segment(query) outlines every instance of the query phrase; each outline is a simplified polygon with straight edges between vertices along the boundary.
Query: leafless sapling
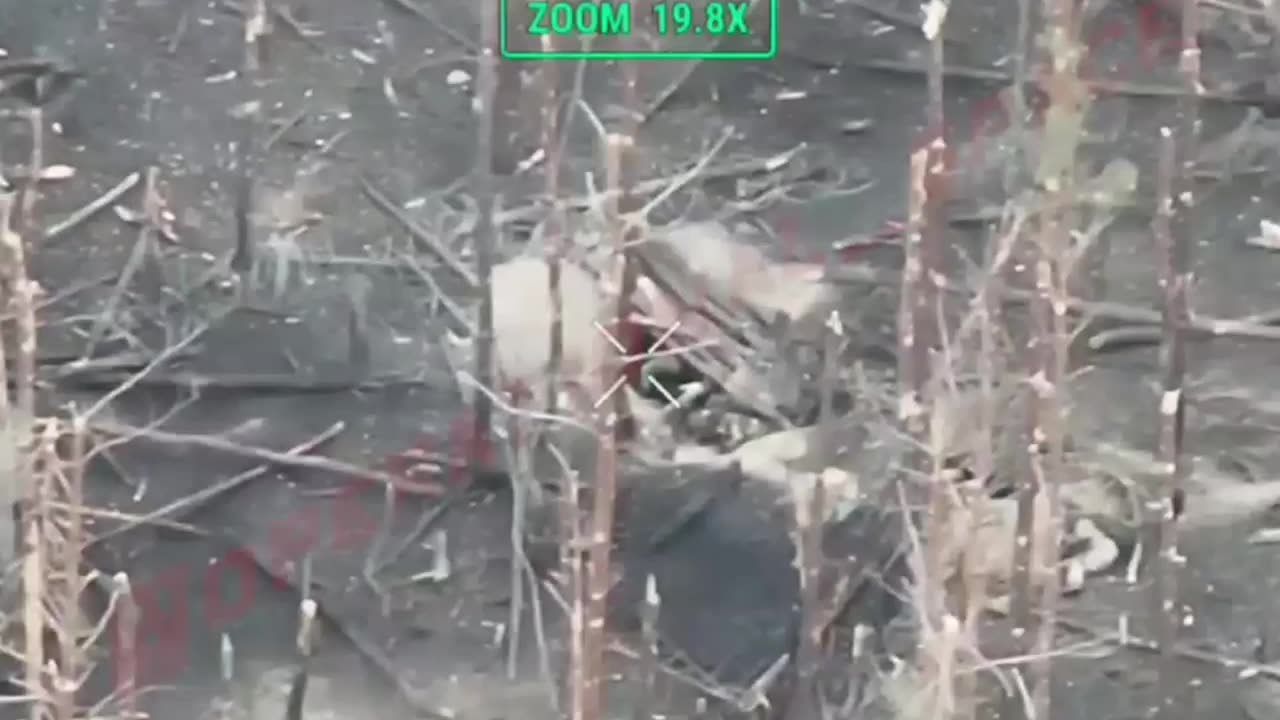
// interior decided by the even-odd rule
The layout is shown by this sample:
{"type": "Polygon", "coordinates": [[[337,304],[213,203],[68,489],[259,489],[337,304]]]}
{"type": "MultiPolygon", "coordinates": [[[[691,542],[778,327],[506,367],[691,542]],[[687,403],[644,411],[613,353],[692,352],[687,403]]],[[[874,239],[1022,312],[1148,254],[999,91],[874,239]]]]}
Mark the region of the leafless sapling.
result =
{"type": "MultiPolygon", "coordinates": [[[[481,3],[481,46],[478,60],[477,79],[473,108],[477,115],[477,140],[472,182],[479,212],[475,235],[476,272],[481,300],[477,342],[475,378],[483,388],[492,388],[494,380],[493,365],[494,352],[492,275],[497,229],[494,220],[496,189],[494,174],[493,134],[497,77],[499,30],[498,6],[494,3],[481,3]]],[[[492,404],[482,393],[475,396],[473,436],[477,446],[485,445],[491,436],[492,404]]],[[[475,472],[481,471],[479,458],[473,458],[475,472]]]]}
{"type": "MultiPolygon", "coordinates": [[[[1156,595],[1157,634],[1164,668],[1171,671],[1175,662],[1174,645],[1183,618],[1177,602],[1177,577],[1181,561],[1177,548],[1177,511],[1185,492],[1183,487],[1187,470],[1185,455],[1186,355],[1185,340],[1189,318],[1188,292],[1192,279],[1190,257],[1195,205],[1194,167],[1199,145],[1199,97],[1203,90],[1200,77],[1199,10],[1195,0],[1182,2],[1180,72],[1184,91],[1176,103],[1176,130],[1162,126],[1160,133],[1156,209],[1151,228],[1160,262],[1160,284],[1164,294],[1160,362],[1163,377],[1159,413],[1159,450],[1166,476],[1166,488],[1152,508],[1158,524],[1153,591],[1156,595]]],[[[1170,693],[1162,713],[1176,713],[1182,693],[1170,693]]]]}

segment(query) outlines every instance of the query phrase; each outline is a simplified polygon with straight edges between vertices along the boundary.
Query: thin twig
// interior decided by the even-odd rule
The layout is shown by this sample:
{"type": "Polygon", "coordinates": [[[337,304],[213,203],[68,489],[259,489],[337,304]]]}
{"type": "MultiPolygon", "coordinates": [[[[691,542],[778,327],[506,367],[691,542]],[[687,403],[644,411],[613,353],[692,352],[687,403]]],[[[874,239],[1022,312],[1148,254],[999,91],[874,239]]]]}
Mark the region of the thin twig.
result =
{"type": "Polygon", "coordinates": [[[442,289],[436,279],[420,266],[410,254],[402,252],[401,256],[404,264],[430,288],[433,294],[433,302],[438,302],[445,310],[453,320],[457,327],[464,330],[466,336],[474,337],[476,332],[461,305],[446,293],[442,289]]]}
{"type": "Polygon", "coordinates": [[[108,207],[141,181],[142,174],[134,171],[104,193],[69,215],[65,218],[49,226],[45,232],[45,243],[47,244],[67,234],[78,227],[99,212],[108,207]]]}
{"type": "MultiPolygon", "coordinates": [[[[92,546],[141,526],[164,519],[179,519],[199,509],[212,500],[225,494],[256,478],[268,473],[277,462],[260,465],[204,488],[197,492],[137,517],[122,525],[96,536],[88,545],[92,546]]],[[[329,441],[345,428],[344,423],[338,422],[321,432],[281,453],[273,453],[273,456],[287,461],[295,459],[329,441]]]]}
{"type": "MultiPolygon", "coordinates": [[[[627,219],[629,223],[634,223],[637,218],[641,219],[645,218],[656,208],[677,192],[697,179],[707,180],[706,171],[711,161],[732,136],[732,129],[726,129],[708,151],[702,154],[698,161],[691,168],[675,177],[664,187],[643,207],[636,211],[629,211],[627,219]]],[[[626,191],[634,197],[646,193],[645,183],[640,183],[626,191]]],[[[610,190],[605,192],[614,192],[610,190]]]]}
{"type": "MultiPolygon", "coordinates": [[[[164,519],[145,521],[135,514],[122,512],[103,508],[82,507],[78,510],[87,518],[102,519],[124,522],[130,522],[139,521],[145,524],[195,537],[210,537],[210,533],[196,526],[176,521],[164,519]]],[[[71,507],[67,502],[50,502],[52,508],[62,511],[67,510],[71,507]]]]}
{"type": "Polygon", "coordinates": [[[369,178],[361,176],[359,180],[363,191],[377,208],[395,220],[410,234],[413,239],[423,250],[436,256],[453,272],[467,283],[469,289],[474,290],[479,286],[479,281],[475,273],[449,249],[423,229],[391,200],[384,192],[375,186],[369,178]]]}
{"type": "Polygon", "coordinates": [[[472,51],[481,52],[481,45],[469,37],[439,20],[430,4],[425,5],[413,0],[386,0],[389,4],[415,15],[432,27],[465,48],[472,51]]]}
{"type": "Polygon", "coordinates": [[[380,572],[394,563],[420,538],[451,508],[461,499],[462,492],[452,492],[442,498],[440,502],[429,510],[422,513],[414,526],[393,548],[374,563],[373,569],[375,573],[380,572]]]}
{"type": "MultiPolygon", "coordinates": [[[[1237,677],[1257,676],[1280,681],[1280,665],[1260,663],[1248,659],[1231,657],[1193,647],[1174,645],[1173,654],[1180,658],[1230,671],[1237,677]]],[[[1085,622],[1059,616],[1055,621],[1058,626],[1070,632],[1086,635],[1099,641],[1145,654],[1159,655],[1162,651],[1159,642],[1135,636],[1129,632],[1116,632],[1097,628],[1085,622]]]]}
{"type": "MultiPolygon", "coordinates": [[[[787,50],[788,54],[820,68],[833,68],[845,65],[853,67],[915,77],[926,77],[928,72],[927,67],[915,62],[881,58],[862,58],[839,63],[787,50]]],[[[1180,98],[1185,92],[1184,88],[1102,78],[1084,80],[1087,88],[1100,94],[1141,98],[1180,98]]],[[[1012,85],[1014,78],[1007,72],[996,69],[961,65],[948,63],[943,76],[948,79],[969,80],[1003,86],[1012,85]]],[[[1263,105],[1269,101],[1265,96],[1247,95],[1239,92],[1204,90],[1199,96],[1201,100],[1234,105],[1263,105]]],[[[1035,93],[1041,91],[1036,86],[1038,79],[1033,77],[1028,79],[1027,89],[1035,93]]]]}
{"type": "Polygon", "coordinates": [[[181,353],[205,334],[210,327],[209,323],[202,323],[184,338],[170,345],[160,352],[145,367],[122,382],[100,399],[84,413],[86,418],[92,418],[118,398],[131,390],[144,380],[151,372],[181,353]]]}
{"type": "Polygon", "coordinates": [[[167,54],[171,56],[175,55],[183,38],[185,37],[194,8],[189,6],[184,8],[175,27],[168,40],[166,47],[167,54]]]}
{"type": "Polygon", "coordinates": [[[291,115],[280,121],[272,124],[278,125],[264,142],[263,149],[264,152],[269,152],[282,137],[288,132],[302,122],[311,108],[307,102],[303,102],[300,108],[291,115]]]}
{"type": "MultiPolygon", "coordinates": [[[[189,445],[267,462],[279,466],[304,468],[328,472],[359,480],[379,482],[406,490],[410,489],[404,480],[386,472],[369,469],[334,459],[306,455],[291,451],[280,452],[267,449],[247,446],[242,443],[212,435],[184,434],[131,426],[109,421],[99,421],[91,425],[95,431],[118,436],[124,436],[166,444],[189,445]]],[[[442,494],[442,489],[433,485],[415,485],[420,493],[424,491],[428,494],[442,494]]],[[[332,428],[325,433],[340,431],[343,427],[339,425],[332,428]]]]}
{"type": "MultiPolygon", "coordinates": [[[[687,186],[693,181],[706,182],[780,170],[777,157],[790,157],[792,150],[778,156],[730,161],[716,166],[705,159],[709,153],[705,153],[691,168],[636,183],[627,191],[637,196],[646,196],[664,192],[674,185],[681,187],[687,186]]],[[[535,221],[545,216],[548,210],[547,203],[540,202],[508,209],[495,213],[495,225],[500,226],[511,223],[535,221]]],[[[556,199],[551,205],[560,212],[588,210],[595,204],[610,199],[611,190],[606,189],[601,193],[577,195],[556,199]]],[[[711,150],[718,150],[723,145],[719,139],[711,150]]]]}
{"type": "MultiPolygon", "coordinates": [[[[1269,316],[1257,313],[1240,318],[1225,318],[1193,314],[1185,321],[1188,339],[1235,338],[1268,341],[1280,341],[1280,327],[1271,327],[1269,316]]],[[[1069,316],[1090,319],[1105,319],[1122,323],[1159,328],[1162,322],[1161,311],[1112,301],[1095,301],[1072,297],[1062,299],[1069,316]]],[[[827,279],[834,283],[867,284],[878,286],[892,286],[900,283],[902,273],[885,273],[862,267],[843,265],[828,275],[827,279]]],[[[1003,303],[1011,305],[1026,305],[1035,299],[1034,289],[1004,285],[992,293],[1003,303]]],[[[975,290],[965,287],[965,280],[953,281],[948,280],[942,288],[943,293],[962,296],[971,301],[970,293],[975,290]]]]}
{"type": "Polygon", "coordinates": [[[151,166],[146,169],[143,196],[143,219],[137,237],[129,257],[116,282],[115,288],[107,300],[106,305],[89,330],[89,336],[81,359],[91,358],[108,326],[114,322],[117,310],[127,290],[132,283],[135,275],[156,251],[153,238],[155,229],[159,226],[159,200],[157,190],[157,167],[151,166]]]}
{"type": "MultiPolygon", "coordinates": [[[[396,493],[394,484],[389,483],[384,486],[383,505],[378,527],[365,555],[362,565],[362,576],[372,591],[386,602],[387,598],[385,590],[377,579],[377,567],[378,557],[382,552],[383,547],[390,534],[395,515],[395,507],[396,493]]],[[[309,587],[304,583],[303,588],[309,587]]]]}
{"type": "Polygon", "coordinates": [[[466,372],[459,372],[458,377],[459,382],[486,395],[495,406],[504,412],[512,414],[519,414],[534,420],[538,420],[576,429],[588,433],[594,432],[591,427],[573,418],[563,415],[552,415],[538,411],[521,409],[505,402],[492,390],[479,383],[473,376],[466,372]]]}
{"type": "MultiPolygon", "coordinates": [[[[664,662],[658,661],[658,670],[664,675],[678,682],[707,696],[735,706],[741,706],[744,691],[723,686],[708,678],[701,677],[683,667],[678,668],[664,662]]],[[[610,652],[634,661],[639,660],[643,657],[641,653],[617,640],[611,640],[607,649],[610,652]]]]}

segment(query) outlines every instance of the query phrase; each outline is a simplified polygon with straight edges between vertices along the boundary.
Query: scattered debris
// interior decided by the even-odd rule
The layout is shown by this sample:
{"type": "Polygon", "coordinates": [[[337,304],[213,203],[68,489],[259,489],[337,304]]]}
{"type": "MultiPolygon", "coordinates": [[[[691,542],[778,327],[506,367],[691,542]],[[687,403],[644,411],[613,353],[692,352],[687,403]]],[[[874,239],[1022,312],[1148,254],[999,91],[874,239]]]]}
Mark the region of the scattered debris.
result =
{"type": "Polygon", "coordinates": [[[853,134],[859,134],[869,131],[874,125],[873,121],[869,118],[864,117],[847,120],[841,124],[840,131],[844,134],[852,135],[853,134]]]}
{"type": "Polygon", "coordinates": [[[1250,246],[1270,250],[1280,250],[1280,224],[1264,219],[1260,221],[1259,234],[1246,239],[1246,244],[1250,246]]]}

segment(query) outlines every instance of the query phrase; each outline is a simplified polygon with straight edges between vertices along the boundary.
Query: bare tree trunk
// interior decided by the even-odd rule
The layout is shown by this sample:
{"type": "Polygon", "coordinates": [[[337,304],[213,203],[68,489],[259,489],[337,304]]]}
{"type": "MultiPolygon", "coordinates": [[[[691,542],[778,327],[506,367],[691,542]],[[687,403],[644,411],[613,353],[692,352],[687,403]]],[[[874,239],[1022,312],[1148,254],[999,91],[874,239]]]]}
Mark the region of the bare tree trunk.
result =
{"type": "Polygon", "coordinates": [[[1079,78],[1079,65],[1084,49],[1079,40],[1081,16],[1073,0],[1046,0],[1044,7],[1046,21],[1042,36],[1048,67],[1042,86],[1049,98],[1044,131],[1046,144],[1054,143],[1052,150],[1041,151],[1035,174],[1043,202],[1035,220],[1035,243],[1028,249],[1032,257],[1028,269],[1034,289],[1031,303],[1032,333],[1027,364],[1031,392],[1029,398],[1030,472],[1019,481],[1013,586],[1012,619],[1019,640],[1018,651],[1030,659],[1023,664],[1031,686],[1030,707],[1025,708],[1026,716],[1047,720],[1051,711],[1051,661],[1057,623],[1056,610],[1060,587],[1059,539],[1061,534],[1060,484],[1064,466],[1065,428],[1062,396],[1068,368],[1071,333],[1066,315],[1073,268],[1069,244],[1069,223],[1074,216],[1076,199],[1075,178],[1079,132],[1088,104],[1088,92],[1079,78]]]}
{"type": "Polygon", "coordinates": [[[1160,709],[1162,717],[1180,717],[1189,698],[1173,675],[1176,666],[1175,645],[1183,616],[1178,604],[1177,578],[1182,561],[1177,549],[1176,509],[1181,503],[1186,472],[1184,445],[1186,400],[1184,382],[1186,367],[1185,335],[1189,321],[1187,290],[1191,282],[1190,241],[1195,203],[1193,173],[1199,142],[1200,50],[1198,44],[1199,12],[1196,0],[1184,0],[1182,10],[1180,70],[1184,92],[1177,102],[1177,132],[1162,127],[1158,174],[1157,209],[1152,226],[1161,266],[1160,282],[1164,293],[1160,362],[1163,376],[1159,418],[1159,449],[1168,479],[1165,496],[1155,509],[1158,519],[1154,591],[1157,600],[1158,636],[1164,673],[1165,705],[1160,709]]]}
{"type": "Polygon", "coordinates": [[[927,478],[927,511],[924,517],[924,542],[913,564],[916,575],[914,594],[921,635],[916,666],[929,690],[926,699],[932,717],[948,720],[955,714],[952,632],[956,624],[947,600],[947,542],[951,495],[943,474],[942,450],[931,441],[940,375],[946,368],[933,366],[943,335],[943,310],[938,283],[942,267],[946,227],[947,148],[943,99],[943,31],[949,6],[945,0],[934,0],[926,5],[923,31],[930,44],[926,132],[923,146],[912,153],[908,197],[908,229],[899,316],[899,417],[913,441],[908,466],[916,477],[927,478]]]}
{"type": "MultiPolygon", "coordinates": [[[[925,33],[929,40],[930,54],[927,76],[927,128],[923,185],[923,222],[914,312],[915,348],[912,371],[916,392],[925,408],[925,418],[929,416],[934,401],[929,397],[933,354],[940,346],[943,319],[938,282],[942,270],[947,228],[945,216],[947,175],[947,142],[945,137],[943,28],[948,7],[942,0],[935,0],[926,9],[925,33]]],[[[927,537],[941,537],[947,522],[949,495],[940,478],[932,477],[930,483],[927,537]]],[[[933,616],[932,621],[939,621],[945,609],[944,569],[941,552],[929,552],[926,570],[930,591],[929,611],[933,616]]],[[[929,437],[923,426],[921,438],[929,437]]]]}
{"type": "MultiPolygon", "coordinates": [[[[523,90],[523,69],[531,67],[530,63],[499,57],[497,61],[493,124],[490,129],[493,171],[501,175],[511,174],[518,166],[524,146],[524,124],[522,120],[522,104],[526,100],[523,90]]],[[[507,11],[508,17],[507,50],[515,52],[528,52],[542,49],[533,44],[535,39],[525,32],[517,32],[515,28],[527,28],[533,23],[527,0],[509,0],[507,11]]],[[[498,38],[495,29],[494,42],[495,53],[499,53],[498,38]]],[[[542,61],[540,65],[556,65],[558,61],[542,61]]],[[[556,42],[568,42],[570,38],[556,38],[556,42]]],[[[496,7],[500,4],[495,0],[492,4],[496,7]]],[[[528,108],[534,112],[538,108],[528,108]]],[[[543,40],[554,37],[549,35],[543,40]]]]}
{"type": "Polygon", "coordinates": [[[115,666],[114,692],[120,704],[120,713],[122,720],[137,720],[141,717],[138,708],[138,659],[137,644],[140,613],[137,601],[127,574],[120,572],[113,576],[114,589],[119,598],[115,620],[115,651],[113,655],[115,666]]]}
{"type": "MultiPolygon", "coordinates": [[[[541,141],[545,169],[544,186],[547,199],[550,203],[549,215],[544,223],[544,238],[547,244],[548,282],[552,308],[551,331],[546,393],[548,414],[555,415],[558,401],[558,384],[556,379],[560,371],[563,353],[563,312],[561,292],[561,260],[567,247],[563,219],[555,201],[559,193],[559,180],[561,157],[559,138],[560,127],[558,109],[560,100],[558,62],[544,62],[541,67],[543,90],[543,103],[541,121],[541,141]]],[[[553,52],[556,48],[555,36],[543,36],[543,51],[553,52]]]]}
{"type": "MultiPolygon", "coordinates": [[[[598,446],[596,452],[596,470],[591,492],[592,501],[587,576],[588,593],[584,644],[586,669],[584,703],[580,711],[582,720],[601,720],[605,717],[607,672],[605,668],[605,647],[607,598],[612,581],[611,562],[615,498],[617,489],[618,455],[616,424],[619,418],[616,403],[602,403],[596,418],[598,446]]],[[[613,228],[618,232],[616,252],[621,252],[625,234],[618,207],[623,158],[634,139],[626,135],[610,134],[605,139],[605,161],[606,191],[612,199],[606,211],[613,228]]],[[[599,388],[601,396],[615,386],[623,372],[615,348],[605,342],[600,374],[599,388]]],[[[614,393],[625,392],[619,388],[614,393]]]]}
{"type": "MultiPolygon", "coordinates": [[[[478,114],[477,143],[472,187],[479,207],[479,218],[475,232],[475,258],[481,298],[475,373],[478,383],[485,388],[494,388],[493,303],[491,278],[497,230],[494,223],[496,189],[493,174],[493,150],[494,104],[497,81],[496,75],[498,36],[498,3],[481,2],[481,45],[476,88],[476,109],[478,114]]],[[[492,403],[484,393],[476,393],[475,400],[474,429],[471,446],[475,449],[490,447],[492,419],[492,403]]],[[[482,468],[481,457],[472,457],[473,470],[478,473],[482,468]]]]}

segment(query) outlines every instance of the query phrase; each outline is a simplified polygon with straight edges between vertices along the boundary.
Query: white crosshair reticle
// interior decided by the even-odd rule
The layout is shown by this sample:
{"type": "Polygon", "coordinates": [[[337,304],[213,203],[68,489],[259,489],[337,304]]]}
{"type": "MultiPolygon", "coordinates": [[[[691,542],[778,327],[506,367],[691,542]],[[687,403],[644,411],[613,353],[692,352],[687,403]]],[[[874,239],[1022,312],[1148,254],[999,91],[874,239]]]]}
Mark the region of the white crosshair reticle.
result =
{"type": "MultiPolygon", "coordinates": [[[[677,320],[645,351],[645,355],[651,355],[659,347],[669,339],[680,326],[681,322],[677,320]]],[[[598,321],[593,321],[594,327],[625,357],[628,349],[619,341],[598,321]]],[[[619,376],[611,386],[601,395],[593,406],[593,409],[597,409],[615,392],[622,386],[626,379],[625,374],[619,376]]],[[[647,370],[645,377],[666,399],[671,406],[679,406],[679,401],[654,377],[647,375],[647,370]]]]}

